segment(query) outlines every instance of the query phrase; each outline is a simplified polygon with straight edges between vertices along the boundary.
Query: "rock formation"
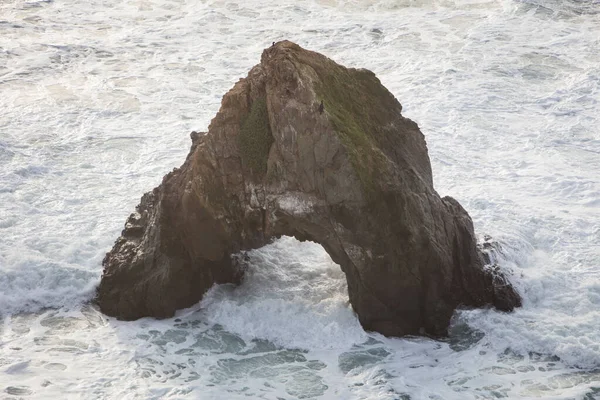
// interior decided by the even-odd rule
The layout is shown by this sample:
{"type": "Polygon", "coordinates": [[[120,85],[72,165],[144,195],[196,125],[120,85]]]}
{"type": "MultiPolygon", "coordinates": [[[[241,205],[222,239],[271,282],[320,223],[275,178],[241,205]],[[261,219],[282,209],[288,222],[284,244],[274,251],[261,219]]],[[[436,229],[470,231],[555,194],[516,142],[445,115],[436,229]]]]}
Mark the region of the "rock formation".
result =
{"type": "Polygon", "coordinates": [[[490,305],[507,312],[520,304],[520,297],[499,272],[486,269],[475,242],[472,221],[460,204],[450,197],[440,198],[433,188],[432,174],[425,140],[416,123],[401,115],[401,105],[369,70],[345,68],[324,56],[285,40],[265,49],[260,62],[223,97],[221,108],[205,134],[192,133],[193,146],[183,165],[166,175],[159,187],[144,195],[135,213],[130,216],[120,237],[103,261],[104,271],[96,297],[103,313],[127,320],[148,316],[162,318],[172,316],[176,310],[196,304],[214,283],[238,282],[242,272],[237,269],[232,254],[266,245],[272,238],[287,235],[320,243],[346,274],[350,301],[364,328],[395,336],[414,334],[445,335],[454,308],[490,305]]]}

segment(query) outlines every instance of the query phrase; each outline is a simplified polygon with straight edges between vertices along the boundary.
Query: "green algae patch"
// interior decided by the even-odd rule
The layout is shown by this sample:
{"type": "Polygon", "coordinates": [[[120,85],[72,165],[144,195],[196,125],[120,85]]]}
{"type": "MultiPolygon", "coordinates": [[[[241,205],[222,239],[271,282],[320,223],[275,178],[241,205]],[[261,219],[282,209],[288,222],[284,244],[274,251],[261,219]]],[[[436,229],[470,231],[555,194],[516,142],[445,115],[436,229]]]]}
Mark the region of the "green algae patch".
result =
{"type": "Polygon", "coordinates": [[[253,173],[263,177],[267,170],[267,162],[270,148],[274,140],[271,131],[269,123],[267,107],[265,97],[257,98],[252,104],[250,112],[242,122],[239,136],[241,157],[244,164],[250,168],[253,173]]]}
{"type": "Polygon", "coordinates": [[[400,107],[395,99],[380,82],[378,78],[371,72],[367,70],[347,69],[332,62],[319,67],[315,68],[320,80],[316,87],[317,94],[324,104],[326,112],[350,156],[353,165],[368,198],[374,193],[377,179],[386,167],[385,157],[380,147],[386,142],[385,137],[390,132],[383,132],[382,127],[394,119],[389,115],[400,107]]]}

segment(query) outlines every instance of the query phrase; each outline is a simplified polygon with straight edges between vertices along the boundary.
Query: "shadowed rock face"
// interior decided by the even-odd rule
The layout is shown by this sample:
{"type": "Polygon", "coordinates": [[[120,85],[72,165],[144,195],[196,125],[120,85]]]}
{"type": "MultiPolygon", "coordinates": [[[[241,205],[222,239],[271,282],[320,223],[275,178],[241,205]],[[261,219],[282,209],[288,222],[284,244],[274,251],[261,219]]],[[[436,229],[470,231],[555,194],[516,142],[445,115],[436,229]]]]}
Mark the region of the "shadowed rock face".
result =
{"type": "Polygon", "coordinates": [[[237,282],[241,276],[230,255],[265,245],[274,237],[285,235],[320,243],[346,274],[350,301],[364,328],[395,336],[417,334],[445,335],[452,314],[457,306],[478,307],[488,304],[506,312],[521,304],[519,296],[498,272],[485,269],[476,246],[471,219],[459,203],[450,197],[440,198],[433,188],[430,163],[424,138],[417,125],[401,115],[401,105],[369,70],[345,68],[320,54],[305,50],[286,40],[263,51],[261,61],[223,97],[221,108],[205,134],[192,133],[193,146],[184,164],[166,175],[159,187],[144,195],[135,213],[130,216],[122,235],[103,261],[104,270],[97,297],[102,312],[126,320],[149,316],[161,318],[172,316],[177,309],[193,305],[214,283],[237,282]]]}

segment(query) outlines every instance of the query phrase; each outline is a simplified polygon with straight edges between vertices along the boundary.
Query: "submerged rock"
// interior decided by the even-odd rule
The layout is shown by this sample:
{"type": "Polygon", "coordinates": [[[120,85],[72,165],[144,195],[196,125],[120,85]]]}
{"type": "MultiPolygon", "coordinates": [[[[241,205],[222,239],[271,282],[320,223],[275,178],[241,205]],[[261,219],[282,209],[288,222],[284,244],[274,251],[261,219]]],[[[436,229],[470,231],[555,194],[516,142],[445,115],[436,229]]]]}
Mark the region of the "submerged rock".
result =
{"type": "Polygon", "coordinates": [[[287,235],[320,243],[346,274],[350,301],[364,328],[395,336],[414,334],[446,335],[450,318],[457,306],[478,307],[490,304],[506,312],[520,305],[520,297],[499,272],[486,269],[476,246],[471,218],[456,200],[449,197],[440,198],[433,188],[431,168],[425,140],[416,123],[401,115],[402,106],[371,71],[342,67],[323,55],[306,50],[286,40],[263,51],[261,61],[223,97],[221,108],[205,134],[192,133],[193,146],[184,164],[165,176],[160,186],[144,195],[135,213],[130,216],[122,234],[103,261],[104,273],[96,296],[103,313],[127,320],[148,316],[171,317],[176,310],[196,304],[213,284],[239,281],[243,271],[237,268],[234,253],[266,245],[272,238],[287,235]]]}

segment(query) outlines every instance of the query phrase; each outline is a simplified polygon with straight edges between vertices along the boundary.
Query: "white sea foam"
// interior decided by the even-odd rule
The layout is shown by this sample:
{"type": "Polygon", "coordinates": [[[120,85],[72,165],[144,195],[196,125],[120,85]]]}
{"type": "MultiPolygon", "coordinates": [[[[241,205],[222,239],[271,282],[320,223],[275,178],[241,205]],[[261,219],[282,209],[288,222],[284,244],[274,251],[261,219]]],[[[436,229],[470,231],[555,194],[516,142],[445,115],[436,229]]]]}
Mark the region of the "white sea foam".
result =
{"type": "MultiPolygon", "coordinates": [[[[600,112],[600,4],[595,0],[332,0],[263,2],[138,0],[87,2],[9,0],[0,3],[0,325],[0,392],[6,396],[29,398],[172,398],[233,399],[250,398],[397,399],[406,394],[415,399],[531,398],[598,398],[600,383],[600,245],[600,112]],[[437,191],[457,198],[472,215],[478,233],[492,235],[505,248],[500,263],[524,297],[524,308],[508,315],[489,310],[459,311],[450,340],[389,339],[363,332],[349,308],[343,274],[318,246],[286,238],[251,254],[249,273],[242,286],[214,288],[204,302],[166,321],[142,320],[127,324],[106,318],[81,303],[90,298],[101,273],[101,261],[143,192],[158,184],[163,174],[183,161],[189,145],[189,130],[204,130],[219,107],[221,96],[259,60],[261,50],[279,39],[291,39],[347,65],[372,69],[403,104],[404,114],[418,122],[427,138],[437,191]]],[[[291,201],[290,210],[304,209],[291,201]]]]}
{"type": "Polygon", "coordinates": [[[263,338],[282,346],[311,350],[334,349],[345,349],[364,342],[367,338],[349,305],[346,280],[339,266],[335,264],[320,245],[310,242],[301,243],[292,238],[286,237],[249,254],[251,266],[246,273],[243,284],[237,288],[222,286],[213,288],[200,305],[207,308],[207,321],[220,324],[228,330],[246,338],[263,338]]]}

